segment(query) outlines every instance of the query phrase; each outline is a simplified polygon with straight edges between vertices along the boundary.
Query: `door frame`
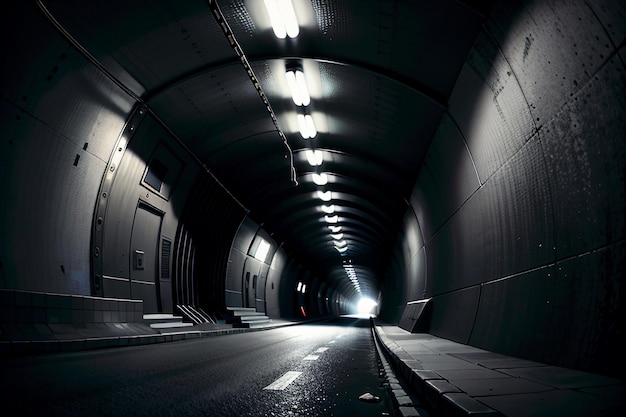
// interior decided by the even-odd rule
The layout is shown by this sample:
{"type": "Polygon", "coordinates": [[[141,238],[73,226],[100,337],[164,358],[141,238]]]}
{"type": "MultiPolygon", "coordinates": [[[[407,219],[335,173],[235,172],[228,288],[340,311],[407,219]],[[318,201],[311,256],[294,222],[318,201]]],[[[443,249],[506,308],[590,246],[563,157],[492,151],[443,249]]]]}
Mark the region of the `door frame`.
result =
{"type": "Polygon", "coordinates": [[[132,298],[132,281],[133,283],[132,272],[134,269],[134,259],[133,238],[137,214],[139,209],[143,209],[150,213],[160,217],[159,226],[156,234],[157,238],[154,249],[155,251],[155,263],[154,268],[155,274],[154,278],[156,303],[158,312],[163,312],[163,307],[160,280],[161,280],[161,256],[162,234],[163,223],[165,212],[150,204],[140,198],[138,201],[133,219],[131,230],[129,245],[129,276],[130,294],[132,298]]]}

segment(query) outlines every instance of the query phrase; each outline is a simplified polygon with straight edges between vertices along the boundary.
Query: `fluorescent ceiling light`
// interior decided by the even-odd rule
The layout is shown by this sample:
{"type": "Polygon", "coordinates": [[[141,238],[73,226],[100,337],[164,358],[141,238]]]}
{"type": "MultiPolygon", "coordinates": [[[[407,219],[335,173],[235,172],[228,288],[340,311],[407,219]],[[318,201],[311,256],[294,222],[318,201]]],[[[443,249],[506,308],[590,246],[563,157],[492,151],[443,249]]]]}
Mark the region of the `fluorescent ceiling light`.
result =
{"type": "Polygon", "coordinates": [[[347,244],[348,243],[344,240],[340,240],[342,241],[335,241],[333,242],[336,248],[337,247],[345,247],[347,244]]]}
{"type": "Polygon", "coordinates": [[[338,216],[336,215],[332,216],[326,215],[325,216],[324,218],[327,223],[333,223],[333,224],[338,222],[338,216]]]}
{"type": "Polygon", "coordinates": [[[306,81],[304,74],[301,70],[295,69],[289,69],[286,73],[287,82],[289,86],[292,96],[294,103],[298,106],[308,106],[310,103],[310,97],[307,86],[306,81]]]}
{"type": "Polygon", "coordinates": [[[318,190],[317,193],[317,197],[324,201],[328,202],[329,201],[332,199],[331,193],[332,192],[328,191],[323,192],[318,190]]]}
{"type": "Polygon", "coordinates": [[[317,134],[317,131],[315,126],[311,115],[306,115],[305,117],[306,123],[310,138],[314,138],[317,134]]]}
{"type": "Polygon", "coordinates": [[[317,185],[326,185],[328,182],[328,176],[326,173],[316,174],[318,173],[314,173],[312,174],[313,182],[317,185]]]}
{"type": "Polygon", "coordinates": [[[328,226],[332,233],[337,233],[341,232],[342,228],[341,226],[334,226],[330,225],[332,226],[328,226]]]}
{"type": "Polygon", "coordinates": [[[306,156],[308,161],[311,166],[318,166],[322,165],[323,161],[323,152],[318,150],[306,150],[306,156]]]}
{"type": "Polygon", "coordinates": [[[301,290],[302,286],[302,282],[298,282],[298,284],[296,289],[299,293],[301,290]]]}
{"type": "Polygon", "coordinates": [[[302,293],[304,294],[306,291],[306,284],[303,284],[302,287],[302,293]]]}
{"type": "Polygon", "coordinates": [[[335,212],[335,206],[333,205],[322,205],[321,207],[323,212],[328,213],[326,214],[331,214],[335,212]]]}
{"type": "Polygon", "coordinates": [[[294,38],[298,36],[299,32],[299,27],[293,6],[291,0],[264,0],[265,6],[269,16],[275,36],[280,39],[283,39],[287,36],[294,38]]]}
{"type": "Polygon", "coordinates": [[[305,139],[313,138],[317,135],[317,131],[312,118],[310,115],[297,114],[297,120],[301,136],[305,139]]]}
{"type": "Polygon", "coordinates": [[[341,240],[343,237],[343,233],[339,233],[337,234],[331,234],[331,237],[335,240],[341,240]]]}
{"type": "Polygon", "coordinates": [[[347,246],[342,248],[335,247],[335,248],[338,252],[343,253],[347,251],[348,247],[347,246]]]}

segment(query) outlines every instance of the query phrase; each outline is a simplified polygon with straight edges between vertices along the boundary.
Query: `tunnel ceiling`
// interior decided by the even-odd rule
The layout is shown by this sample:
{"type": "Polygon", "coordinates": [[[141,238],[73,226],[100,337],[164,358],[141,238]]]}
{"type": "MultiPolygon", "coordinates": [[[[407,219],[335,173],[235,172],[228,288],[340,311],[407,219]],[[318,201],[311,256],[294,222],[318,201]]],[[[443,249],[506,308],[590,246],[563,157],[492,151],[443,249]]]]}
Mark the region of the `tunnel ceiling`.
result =
{"type": "Polygon", "coordinates": [[[41,0],[40,5],[51,14],[71,37],[144,102],[152,111],[227,188],[291,256],[344,293],[355,292],[342,267],[344,261],[353,263],[363,291],[375,295],[387,267],[406,210],[408,199],[423,158],[447,106],[447,100],[484,17],[480,6],[457,1],[292,0],[299,25],[298,37],[281,39],[275,36],[262,1],[144,0],[89,2],[74,0],[41,0]],[[311,98],[309,106],[297,106],[292,99],[284,73],[295,66],[303,70],[311,98]],[[335,249],[322,205],[332,205],[348,249],[342,255],[335,249]],[[299,113],[311,115],[317,131],[315,138],[303,139],[296,120],[299,113]],[[309,165],[305,150],[320,150],[324,159],[320,166],[309,165]],[[327,184],[319,185],[313,182],[313,173],[327,173],[327,184]],[[332,201],[324,202],[315,193],[330,190],[332,201]]]}

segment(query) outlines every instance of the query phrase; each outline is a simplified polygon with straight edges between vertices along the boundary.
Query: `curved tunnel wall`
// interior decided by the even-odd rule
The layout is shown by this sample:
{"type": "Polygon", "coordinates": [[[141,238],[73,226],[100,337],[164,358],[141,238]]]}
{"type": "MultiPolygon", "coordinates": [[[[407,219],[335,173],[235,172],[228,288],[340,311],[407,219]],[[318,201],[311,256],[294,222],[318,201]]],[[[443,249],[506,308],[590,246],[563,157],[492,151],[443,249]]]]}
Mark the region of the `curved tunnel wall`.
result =
{"type": "Polygon", "coordinates": [[[22,2],[15,14],[29,17],[33,29],[17,33],[12,25],[3,25],[0,35],[4,42],[12,43],[4,52],[3,62],[12,64],[3,67],[0,93],[0,165],[3,195],[0,207],[0,286],[4,288],[86,295],[91,294],[90,267],[90,249],[91,227],[98,189],[112,151],[134,104],[132,100],[90,64],[66,42],[35,9],[33,2],[22,2]]]}
{"type": "MultiPolygon", "coordinates": [[[[624,192],[624,63],[625,11],[621,1],[589,3],[579,1],[566,5],[531,2],[520,8],[497,2],[470,54],[451,96],[448,109],[429,150],[411,196],[403,230],[394,249],[395,254],[381,288],[382,316],[397,321],[405,302],[433,296],[434,306],[431,330],[434,334],[493,350],[557,364],[610,373],[609,366],[617,360],[623,334],[624,192]]],[[[151,193],[150,204],[163,215],[163,235],[178,242],[185,261],[172,266],[172,278],[187,275],[189,286],[196,277],[212,276],[201,283],[212,294],[197,302],[204,306],[220,306],[230,246],[245,211],[237,212],[223,235],[215,269],[191,269],[195,236],[207,236],[202,244],[211,249],[208,226],[220,220],[218,210],[198,224],[185,220],[185,205],[212,208],[212,196],[219,194],[227,208],[229,196],[222,191],[194,193],[192,185],[201,170],[152,119],[143,120],[137,133],[128,132],[135,102],[53,29],[31,1],[14,3],[15,15],[28,16],[30,29],[18,33],[9,25],[1,25],[1,40],[13,43],[4,50],[4,61],[12,65],[2,73],[0,96],[0,173],[4,195],[0,210],[0,288],[90,295],[94,290],[90,274],[92,222],[99,205],[99,192],[121,140],[128,134],[128,148],[115,183],[119,205],[109,207],[135,217],[144,188],[138,184],[159,143],[165,143],[182,164],[181,180],[168,201],[151,193]],[[124,189],[125,175],[134,182],[124,189]]],[[[280,249],[268,269],[268,281],[276,283],[280,275],[279,296],[266,294],[267,310],[297,317],[293,294],[297,279],[311,279],[280,249]]],[[[123,279],[119,287],[103,286],[102,295],[133,296],[129,278],[115,272],[121,252],[103,263],[103,275],[123,279]]],[[[330,287],[327,308],[332,315],[346,312],[350,301],[330,287]]],[[[122,217],[109,216],[110,237],[118,232],[130,239],[132,228],[122,217]]],[[[197,187],[207,190],[216,185],[206,178],[197,187]]],[[[185,289],[171,286],[174,300],[185,289]]],[[[124,263],[129,266],[131,251],[126,245],[124,263]]],[[[109,241],[106,253],[119,246],[109,241]]],[[[308,304],[320,306],[314,296],[308,304]]]]}
{"type": "Polygon", "coordinates": [[[440,125],[410,199],[422,232],[421,238],[411,231],[416,225],[408,213],[400,250],[403,254],[392,264],[385,285],[391,286],[410,278],[426,284],[426,294],[421,294],[418,286],[404,295],[407,301],[433,296],[433,313],[430,330],[433,334],[494,351],[570,367],[615,374],[615,364],[621,362],[625,310],[624,305],[624,202],[625,122],[624,7],[617,2],[601,4],[578,2],[572,5],[531,2],[517,9],[503,2],[496,5],[470,53],[450,98],[448,111],[440,125]],[[416,255],[409,247],[425,251],[427,268],[412,268],[416,255]]]}

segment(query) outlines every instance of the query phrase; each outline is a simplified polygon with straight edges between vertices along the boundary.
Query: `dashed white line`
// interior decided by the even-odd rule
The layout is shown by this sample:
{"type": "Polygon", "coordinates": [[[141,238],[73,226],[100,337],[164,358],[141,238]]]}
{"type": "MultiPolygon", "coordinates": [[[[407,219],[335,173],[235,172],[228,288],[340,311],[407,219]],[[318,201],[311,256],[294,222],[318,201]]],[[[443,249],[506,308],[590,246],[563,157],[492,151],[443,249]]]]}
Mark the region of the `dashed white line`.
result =
{"type": "Polygon", "coordinates": [[[271,384],[265,387],[264,390],[283,390],[297,378],[302,374],[302,372],[288,371],[282,376],[271,384]]]}
{"type": "Polygon", "coordinates": [[[322,353],[328,350],[330,348],[326,347],[322,347],[318,348],[315,352],[316,353],[322,353]]]}
{"type": "Polygon", "coordinates": [[[307,356],[303,358],[303,360],[307,360],[311,361],[319,359],[319,355],[307,355],[307,356]]]}

